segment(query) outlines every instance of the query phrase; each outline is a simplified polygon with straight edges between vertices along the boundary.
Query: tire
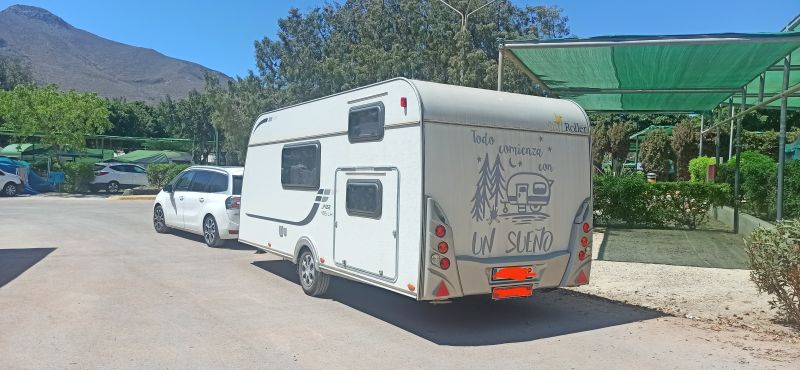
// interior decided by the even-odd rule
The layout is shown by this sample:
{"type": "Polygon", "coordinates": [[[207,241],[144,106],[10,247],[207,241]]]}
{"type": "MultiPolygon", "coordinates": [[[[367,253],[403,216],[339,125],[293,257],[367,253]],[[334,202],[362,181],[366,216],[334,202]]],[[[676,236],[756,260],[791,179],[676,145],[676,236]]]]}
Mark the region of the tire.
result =
{"type": "Polygon", "coordinates": [[[111,181],[106,185],[106,189],[107,193],[114,194],[118,193],[120,189],[120,185],[119,183],[115,181],[111,181]]]}
{"type": "Polygon", "coordinates": [[[10,183],[5,184],[3,188],[2,189],[2,195],[4,196],[11,197],[15,197],[18,193],[18,185],[12,182],[8,182],[10,183]]]}
{"type": "Polygon", "coordinates": [[[155,231],[162,234],[170,232],[170,228],[166,225],[164,212],[161,205],[156,205],[154,209],[153,216],[153,222],[155,231]]]}
{"type": "Polygon", "coordinates": [[[209,215],[204,218],[202,229],[203,229],[203,237],[206,244],[210,247],[219,247],[225,245],[225,240],[220,238],[218,225],[214,217],[209,215]]]}
{"type": "Polygon", "coordinates": [[[324,273],[318,269],[316,261],[313,255],[309,249],[305,248],[302,251],[298,260],[297,267],[298,277],[302,288],[305,293],[310,296],[317,297],[324,295],[329,287],[330,281],[330,276],[324,273]]]}

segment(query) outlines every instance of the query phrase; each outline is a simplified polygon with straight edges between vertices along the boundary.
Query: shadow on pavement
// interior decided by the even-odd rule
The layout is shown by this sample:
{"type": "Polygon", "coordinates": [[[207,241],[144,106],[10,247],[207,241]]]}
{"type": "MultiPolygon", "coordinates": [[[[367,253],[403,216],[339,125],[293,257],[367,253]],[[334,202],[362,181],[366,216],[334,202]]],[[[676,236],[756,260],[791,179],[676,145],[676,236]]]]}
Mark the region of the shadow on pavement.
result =
{"type": "Polygon", "coordinates": [[[0,287],[2,287],[15,279],[44,258],[57,248],[28,248],[26,249],[0,249],[0,287]]]}
{"type": "MultiPolygon", "coordinates": [[[[169,232],[176,236],[186,239],[198,242],[204,247],[207,247],[204,240],[202,236],[195,234],[179,230],[174,229],[169,232]]],[[[242,250],[256,250],[256,248],[250,246],[239,242],[238,240],[227,240],[225,244],[217,249],[242,250]]]]}
{"type": "MultiPolygon", "coordinates": [[[[619,303],[566,290],[557,290],[545,293],[535,293],[533,298],[520,300],[493,301],[487,296],[471,296],[458,299],[446,304],[433,304],[414,300],[386,290],[340,278],[334,278],[326,297],[396,326],[439,345],[462,346],[477,346],[529,341],[625,324],[665,316],[661,312],[619,303]]],[[[258,267],[292,282],[298,284],[295,267],[288,261],[273,260],[252,262],[258,267]]],[[[304,294],[298,286],[297,294],[304,294]]]]}

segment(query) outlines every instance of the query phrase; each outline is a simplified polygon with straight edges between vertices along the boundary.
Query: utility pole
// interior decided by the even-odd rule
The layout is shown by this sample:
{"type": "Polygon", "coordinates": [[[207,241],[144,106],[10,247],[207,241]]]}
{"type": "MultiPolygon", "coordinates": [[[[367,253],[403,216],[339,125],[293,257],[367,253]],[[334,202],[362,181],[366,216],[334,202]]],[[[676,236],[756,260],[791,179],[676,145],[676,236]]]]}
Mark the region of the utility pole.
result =
{"type": "MultiPolygon", "coordinates": [[[[461,33],[468,32],[467,28],[468,22],[469,17],[473,14],[482,9],[496,2],[498,0],[492,0],[473,10],[469,12],[469,5],[471,5],[471,0],[467,7],[467,8],[464,12],[460,11],[454,7],[444,0],[440,0],[441,4],[442,3],[455,12],[461,17],[461,33]]],[[[463,84],[464,78],[464,69],[463,63],[460,70],[460,83],[463,84]]],[[[466,62],[466,52],[465,47],[467,46],[462,46],[462,63],[466,62]]]]}

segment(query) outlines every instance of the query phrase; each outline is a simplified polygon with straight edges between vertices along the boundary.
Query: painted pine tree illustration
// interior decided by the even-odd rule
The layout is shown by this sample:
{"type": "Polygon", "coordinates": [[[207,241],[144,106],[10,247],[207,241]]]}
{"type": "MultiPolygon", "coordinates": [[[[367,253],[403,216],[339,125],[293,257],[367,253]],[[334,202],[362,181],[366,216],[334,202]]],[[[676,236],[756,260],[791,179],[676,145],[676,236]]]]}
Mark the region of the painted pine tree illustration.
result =
{"type": "Polygon", "coordinates": [[[482,160],[481,159],[482,165],[478,172],[479,177],[476,186],[476,190],[472,199],[473,205],[471,212],[472,214],[472,218],[478,221],[482,221],[485,216],[485,209],[489,204],[489,194],[491,186],[490,184],[491,168],[489,162],[488,152],[482,160]]]}
{"type": "Polygon", "coordinates": [[[498,206],[505,201],[505,197],[504,193],[505,183],[504,168],[501,160],[499,154],[498,154],[491,168],[489,178],[489,184],[490,216],[490,220],[497,220],[498,212],[498,206]]]}

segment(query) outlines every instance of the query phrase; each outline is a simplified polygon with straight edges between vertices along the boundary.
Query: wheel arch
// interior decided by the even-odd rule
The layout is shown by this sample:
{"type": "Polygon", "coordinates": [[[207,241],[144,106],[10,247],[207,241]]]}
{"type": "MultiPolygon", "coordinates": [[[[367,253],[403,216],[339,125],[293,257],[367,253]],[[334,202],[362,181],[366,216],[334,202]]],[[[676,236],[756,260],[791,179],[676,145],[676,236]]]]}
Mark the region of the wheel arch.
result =
{"type": "MultiPolygon", "coordinates": [[[[308,248],[316,261],[319,261],[319,256],[313,242],[308,237],[304,236],[299,238],[295,246],[293,256],[293,263],[297,263],[299,259],[299,256],[303,248],[308,248]]],[[[318,263],[314,265],[319,269],[319,265],[318,263]]]]}

